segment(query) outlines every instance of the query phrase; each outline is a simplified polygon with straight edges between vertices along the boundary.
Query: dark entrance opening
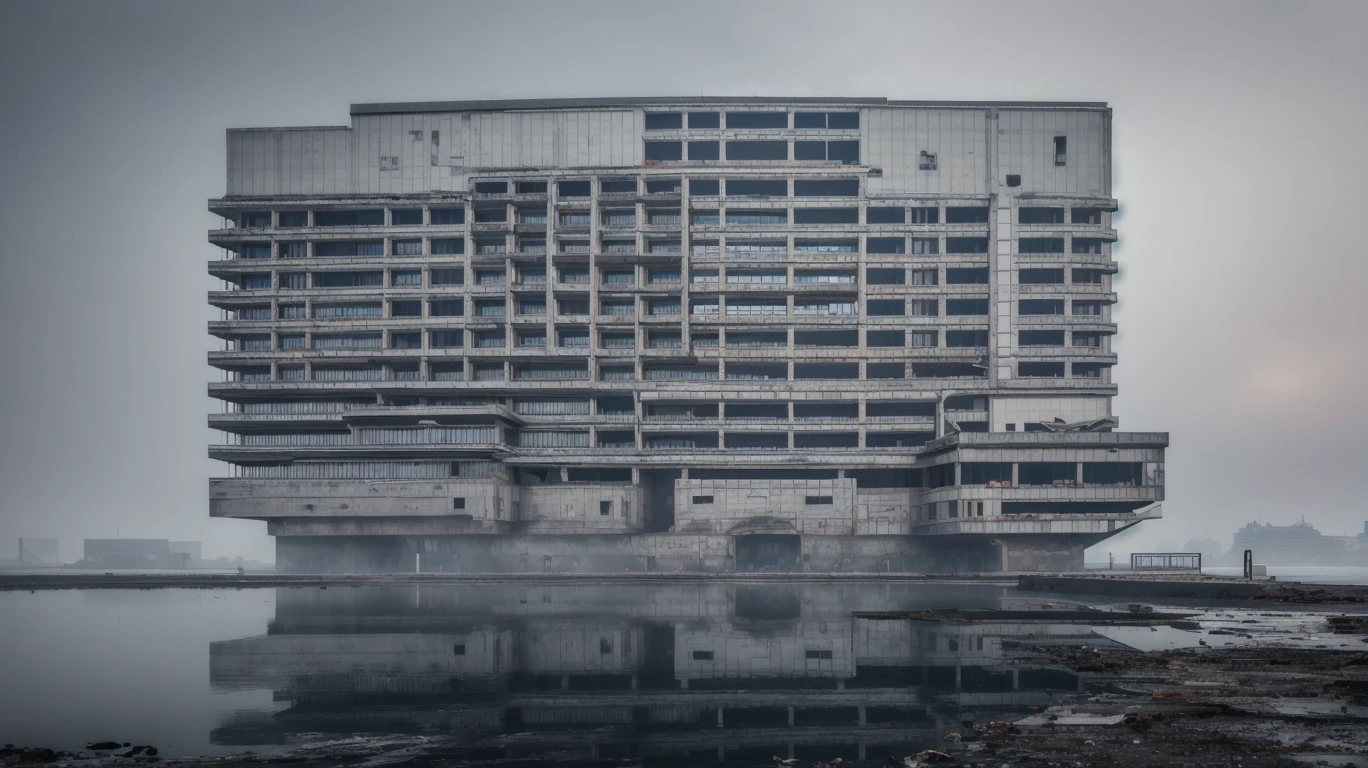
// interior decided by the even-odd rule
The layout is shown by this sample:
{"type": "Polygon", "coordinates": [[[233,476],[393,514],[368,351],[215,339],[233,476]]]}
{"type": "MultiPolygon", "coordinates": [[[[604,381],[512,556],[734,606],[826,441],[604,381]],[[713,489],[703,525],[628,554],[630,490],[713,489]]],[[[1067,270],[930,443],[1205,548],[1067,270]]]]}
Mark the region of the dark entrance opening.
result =
{"type": "Polygon", "coordinates": [[[786,572],[798,570],[801,537],[797,535],[773,534],[751,534],[738,537],[736,541],[736,571],[741,572],[786,572]]]}

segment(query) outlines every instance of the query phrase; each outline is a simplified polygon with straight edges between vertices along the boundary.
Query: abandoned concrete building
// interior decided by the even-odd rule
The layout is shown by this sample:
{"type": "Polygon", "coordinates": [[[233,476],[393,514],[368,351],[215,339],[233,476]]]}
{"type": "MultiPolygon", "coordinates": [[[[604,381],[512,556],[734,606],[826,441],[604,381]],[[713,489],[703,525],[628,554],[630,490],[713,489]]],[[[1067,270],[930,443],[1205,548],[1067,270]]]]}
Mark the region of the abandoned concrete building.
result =
{"type": "Polygon", "coordinates": [[[897,102],[879,98],[624,98],[353,105],[350,126],[229,130],[227,195],[208,204],[225,221],[208,238],[223,249],[208,270],[224,284],[208,298],[223,314],[209,329],[224,344],[209,360],[223,375],[209,390],[225,407],[209,421],[224,437],[209,454],[231,466],[233,476],[210,480],[210,515],[264,520],[276,540],[278,568],[299,571],[1011,571],[1080,569],[1084,548],[1160,512],[1167,433],[1122,433],[1112,411],[1112,281],[1111,112],[1104,103],[897,102]]]}

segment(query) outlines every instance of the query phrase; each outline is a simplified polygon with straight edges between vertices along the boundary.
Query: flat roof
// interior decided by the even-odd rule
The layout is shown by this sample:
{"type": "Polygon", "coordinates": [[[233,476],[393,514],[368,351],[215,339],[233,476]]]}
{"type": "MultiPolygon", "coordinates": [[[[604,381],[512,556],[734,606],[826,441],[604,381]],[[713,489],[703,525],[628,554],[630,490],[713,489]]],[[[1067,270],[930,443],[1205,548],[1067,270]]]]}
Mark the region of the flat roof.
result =
{"type": "Polygon", "coordinates": [[[504,111],[704,105],[830,105],[958,108],[1058,108],[1107,109],[1107,102],[1009,101],[940,101],[892,100],[882,97],[749,97],[727,96],[689,96],[685,97],[634,97],[480,100],[424,102],[368,103],[351,105],[351,115],[367,115],[483,111],[504,111]]]}

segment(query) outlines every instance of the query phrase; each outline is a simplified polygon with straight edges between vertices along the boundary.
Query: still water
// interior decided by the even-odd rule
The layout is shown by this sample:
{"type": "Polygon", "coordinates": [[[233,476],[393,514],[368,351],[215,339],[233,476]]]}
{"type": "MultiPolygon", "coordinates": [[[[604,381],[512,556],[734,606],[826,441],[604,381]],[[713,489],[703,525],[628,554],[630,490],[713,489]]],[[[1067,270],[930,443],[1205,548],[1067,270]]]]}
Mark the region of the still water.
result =
{"type": "MultiPolygon", "coordinates": [[[[1043,631],[1038,625],[933,625],[903,620],[855,619],[851,611],[1003,607],[1004,589],[988,585],[913,584],[769,585],[702,584],[494,586],[424,585],[282,589],[0,592],[0,742],[72,750],[97,739],[155,745],[167,756],[280,751],[301,743],[357,735],[423,734],[458,739],[482,758],[584,755],[639,758],[648,763],[868,754],[911,754],[934,745],[963,719],[1004,719],[1052,702],[1052,691],[1077,690],[1077,678],[1065,672],[1002,664],[1016,633],[1043,631]]],[[[1060,627],[1059,634],[1087,632],[1087,628],[1060,627]]]]}

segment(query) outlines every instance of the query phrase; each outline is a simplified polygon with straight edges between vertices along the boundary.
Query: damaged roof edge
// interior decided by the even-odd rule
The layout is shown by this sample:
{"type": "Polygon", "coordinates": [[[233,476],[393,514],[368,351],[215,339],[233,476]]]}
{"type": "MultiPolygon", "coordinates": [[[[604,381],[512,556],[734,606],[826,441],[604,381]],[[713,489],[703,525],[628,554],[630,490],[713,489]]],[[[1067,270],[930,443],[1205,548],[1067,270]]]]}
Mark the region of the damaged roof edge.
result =
{"type": "Polygon", "coordinates": [[[906,107],[981,108],[994,107],[1017,108],[1070,108],[1107,109],[1107,102],[1051,102],[985,101],[891,101],[883,97],[749,97],[731,96],[699,97],[640,97],[486,100],[427,102],[366,103],[351,105],[350,115],[371,115],[449,112],[538,110],[659,106],[754,104],[883,106],[906,107]]]}

